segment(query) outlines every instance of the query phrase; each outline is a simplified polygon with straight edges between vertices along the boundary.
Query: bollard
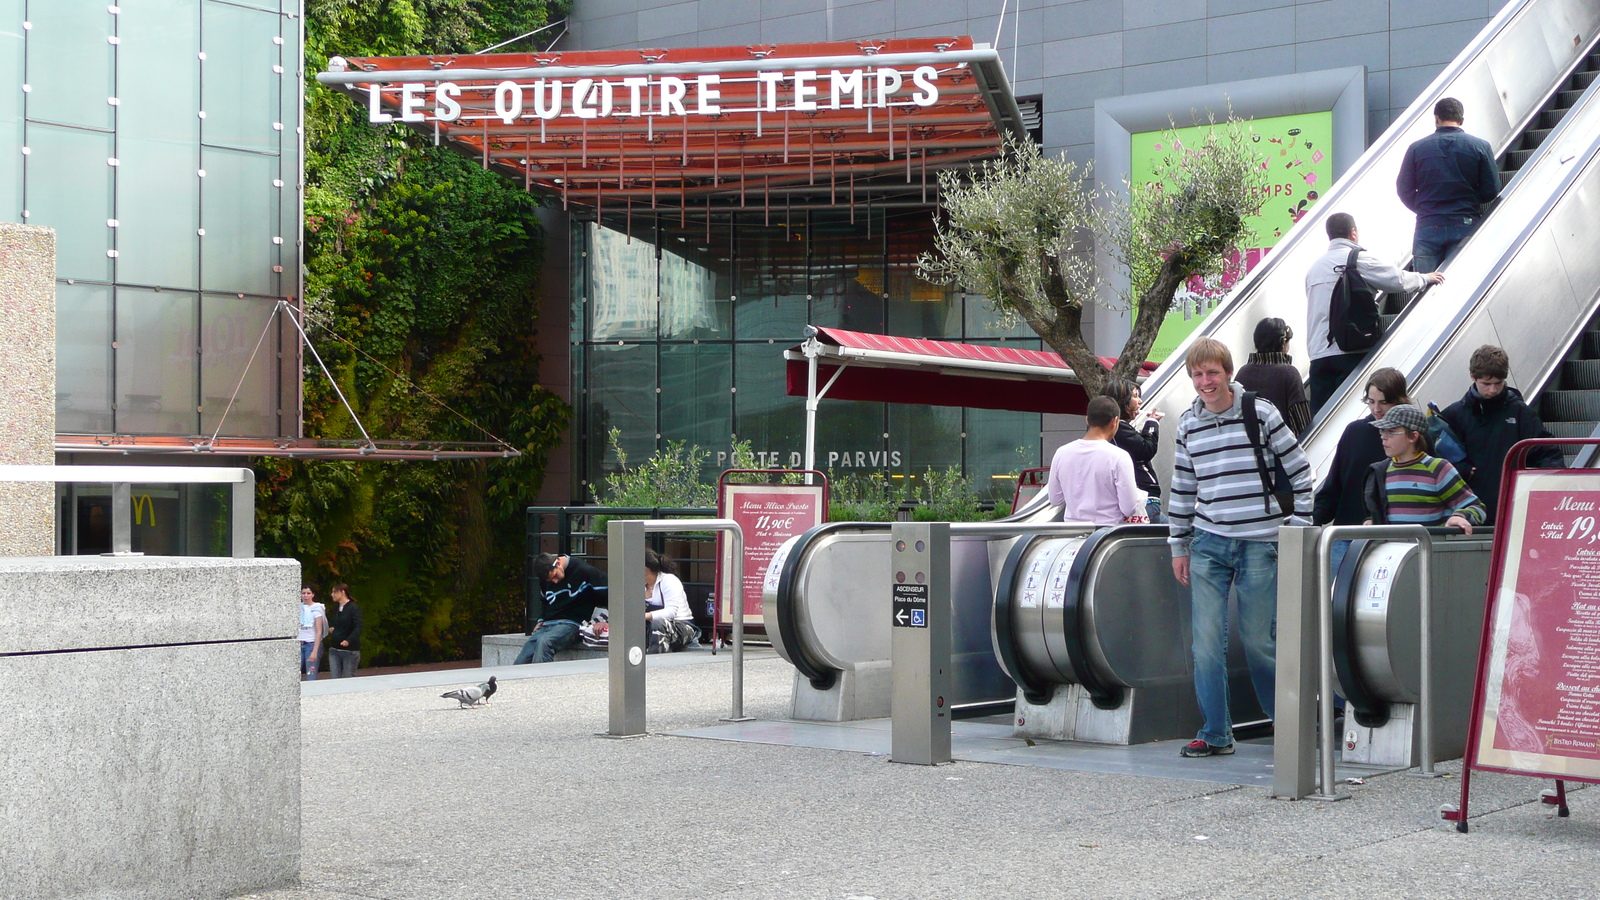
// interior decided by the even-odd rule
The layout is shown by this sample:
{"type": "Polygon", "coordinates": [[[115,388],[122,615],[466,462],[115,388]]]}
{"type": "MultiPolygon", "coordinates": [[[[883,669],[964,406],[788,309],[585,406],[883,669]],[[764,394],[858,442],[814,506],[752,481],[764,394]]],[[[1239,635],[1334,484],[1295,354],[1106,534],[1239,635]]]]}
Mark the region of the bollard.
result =
{"type": "Polygon", "coordinates": [[[891,761],[911,764],[934,765],[951,762],[950,670],[952,649],[951,616],[950,524],[941,522],[896,523],[891,527],[891,606],[892,718],[891,761]]]}
{"type": "Polygon", "coordinates": [[[609,728],[607,735],[613,737],[629,737],[645,735],[645,647],[648,625],[645,619],[644,563],[645,555],[645,522],[641,520],[615,520],[607,524],[609,557],[618,562],[608,574],[609,620],[608,672],[609,676],[609,728]]]}

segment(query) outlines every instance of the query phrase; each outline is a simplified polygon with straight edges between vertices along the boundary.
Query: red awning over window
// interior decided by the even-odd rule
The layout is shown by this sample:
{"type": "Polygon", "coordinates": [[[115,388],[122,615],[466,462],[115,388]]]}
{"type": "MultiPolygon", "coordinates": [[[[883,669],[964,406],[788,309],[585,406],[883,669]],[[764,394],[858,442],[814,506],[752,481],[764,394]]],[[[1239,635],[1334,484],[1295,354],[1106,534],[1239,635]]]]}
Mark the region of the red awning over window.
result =
{"type": "MultiPolygon", "coordinates": [[[[1071,367],[1055,352],[882,335],[819,327],[814,329],[818,362],[817,391],[826,398],[1081,415],[1089,400],[1071,367]]],[[[787,394],[804,397],[808,394],[808,360],[803,345],[785,351],[787,394]]],[[[1154,370],[1157,364],[1148,361],[1142,368],[1142,376],[1154,370]]],[[[1115,359],[1100,358],[1109,367],[1115,359]]]]}

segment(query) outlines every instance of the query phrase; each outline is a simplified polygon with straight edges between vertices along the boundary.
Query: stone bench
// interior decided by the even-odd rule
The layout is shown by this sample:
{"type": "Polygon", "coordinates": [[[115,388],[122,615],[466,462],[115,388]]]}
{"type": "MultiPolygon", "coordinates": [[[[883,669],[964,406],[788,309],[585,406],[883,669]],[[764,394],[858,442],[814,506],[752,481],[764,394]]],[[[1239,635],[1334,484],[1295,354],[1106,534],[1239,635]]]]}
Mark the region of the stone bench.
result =
{"type": "MultiPolygon", "coordinates": [[[[520,633],[489,635],[482,635],[480,665],[484,667],[505,666],[512,665],[527,640],[527,635],[520,633]]],[[[604,649],[595,649],[585,648],[581,643],[573,647],[556,653],[555,661],[568,661],[606,658],[608,652],[604,649]]]]}

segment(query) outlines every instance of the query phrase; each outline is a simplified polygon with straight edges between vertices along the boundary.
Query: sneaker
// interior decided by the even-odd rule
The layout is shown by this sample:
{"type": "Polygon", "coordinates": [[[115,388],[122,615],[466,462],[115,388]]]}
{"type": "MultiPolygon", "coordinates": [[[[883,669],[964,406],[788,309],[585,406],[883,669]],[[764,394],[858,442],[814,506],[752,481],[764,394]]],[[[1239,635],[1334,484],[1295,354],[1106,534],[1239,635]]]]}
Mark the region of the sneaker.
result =
{"type": "Polygon", "coordinates": [[[1194,758],[1225,755],[1231,755],[1236,751],[1233,743],[1222,746],[1211,745],[1201,739],[1195,739],[1184,746],[1180,751],[1180,756],[1188,758],[1194,758]]]}

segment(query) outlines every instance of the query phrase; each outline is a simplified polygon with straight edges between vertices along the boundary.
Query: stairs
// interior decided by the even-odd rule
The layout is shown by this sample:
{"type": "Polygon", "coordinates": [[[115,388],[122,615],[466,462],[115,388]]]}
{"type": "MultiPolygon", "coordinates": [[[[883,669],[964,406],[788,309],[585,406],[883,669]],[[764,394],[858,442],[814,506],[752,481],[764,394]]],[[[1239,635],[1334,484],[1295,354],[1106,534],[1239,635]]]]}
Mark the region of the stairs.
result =
{"type": "MultiPolygon", "coordinates": [[[[1600,314],[1596,314],[1570,349],[1560,369],[1537,398],[1536,408],[1545,426],[1557,438],[1585,438],[1591,436],[1600,424],[1600,314]]],[[[1564,448],[1570,467],[1580,447],[1564,448]]]]}

